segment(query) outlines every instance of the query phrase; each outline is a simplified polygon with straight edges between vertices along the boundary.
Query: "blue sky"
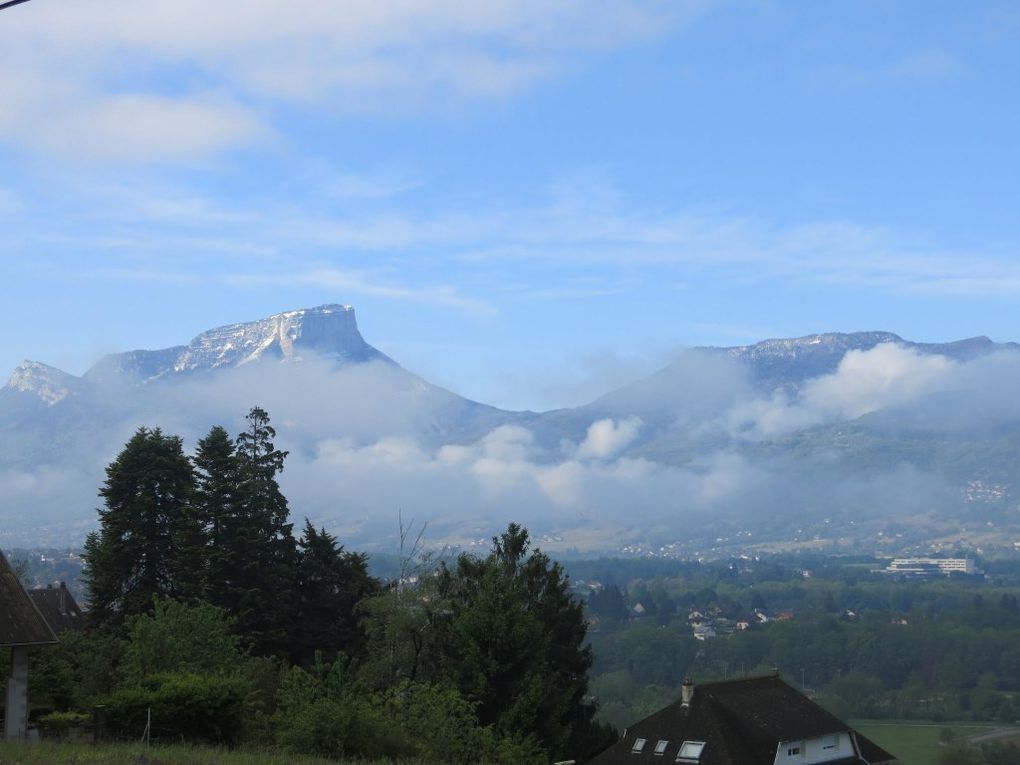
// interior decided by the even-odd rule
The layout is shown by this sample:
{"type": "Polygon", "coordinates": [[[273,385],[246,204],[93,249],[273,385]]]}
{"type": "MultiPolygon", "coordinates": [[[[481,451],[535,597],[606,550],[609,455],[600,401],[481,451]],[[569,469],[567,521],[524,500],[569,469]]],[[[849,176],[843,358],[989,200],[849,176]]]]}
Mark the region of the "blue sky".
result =
{"type": "Polygon", "coordinates": [[[102,352],[178,344],[209,327],[330,301],[355,304],[365,338],[411,369],[466,395],[510,408],[576,404],[669,358],[680,346],[739,343],[832,330],[887,329],[921,341],[980,335],[1020,341],[1020,11],[1015,3],[521,0],[462,3],[451,0],[297,1],[205,0],[35,0],[0,13],[0,362],[2,370],[30,357],[80,374],[102,352]]]}

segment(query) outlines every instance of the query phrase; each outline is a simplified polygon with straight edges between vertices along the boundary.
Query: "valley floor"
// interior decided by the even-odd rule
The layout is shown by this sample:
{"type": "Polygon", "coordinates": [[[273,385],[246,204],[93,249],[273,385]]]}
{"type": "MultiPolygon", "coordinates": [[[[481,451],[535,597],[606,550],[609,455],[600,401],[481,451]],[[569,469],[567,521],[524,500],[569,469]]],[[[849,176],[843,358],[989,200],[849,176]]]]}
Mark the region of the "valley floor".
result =
{"type": "Polygon", "coordinates": [[[972,743],[981,743],[996,738],[1009,738],[1020,733],[1020,728],[959,722],[893,721],[889,720],[859,720],[850,722],[855,729],[898,757],[899,765],[935,765],[939,755],[945,748],[944,742],[948,730],[955,739],[968,741],[972,743]]]}

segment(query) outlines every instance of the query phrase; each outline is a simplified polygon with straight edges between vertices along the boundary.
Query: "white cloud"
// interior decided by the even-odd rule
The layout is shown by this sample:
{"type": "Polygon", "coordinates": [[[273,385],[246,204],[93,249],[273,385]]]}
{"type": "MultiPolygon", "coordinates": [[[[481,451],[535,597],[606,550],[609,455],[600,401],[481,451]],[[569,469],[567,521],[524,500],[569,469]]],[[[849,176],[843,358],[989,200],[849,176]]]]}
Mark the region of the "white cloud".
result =
{"type": "Polygon", "coordinates": [[[504,97],[570,70],[581,58],[660,34],[664,27],[692,19],[708,3],[704,0],[672,3],[655,0],[509,0],[469,4],[447,0],[349,0],[343,3],[297,0],[283,4],[262,0],[222,0],[213,4],[196,0],[100,0],[87,3],[35,4],[5,18],[0,31],[0,68],[4,98],[0,108],[0,138],[46,150],[130,160],[159,160],[201,156],[236,146],[247,146],[270,131],[258,121],[268,119],[279,105],[294,102],[328,113],[414,110],[466,99],[504,97]],[[210,103],[208,92],[223,93],[218,103],[210,103]]]}
{"type": "Polygon", "coordinates": [[[958,364],[944,356],[921,354],[914,350],[892,343],[885,343],[865,351],[851,350],[844,356],[835,372],[809,380],[794,394],[780,389],[770,397],[741,401],[726,414],[730,429],[746,438],[759,439],[787,433],[824,423],[852,420],[873,412],[916,402],[922,397],[934,391],[952,389],[958,364]]]}
{"type": "Polygon", "coordinates": [[[642,424],[640,418],[634,417],[629,417],[619,421],[609,418],[596,421],[589,426],[586,437],[578,447],[576,454],[579,459],[605,459],[615,455],[632,443],[639,433],[642,424]]]}

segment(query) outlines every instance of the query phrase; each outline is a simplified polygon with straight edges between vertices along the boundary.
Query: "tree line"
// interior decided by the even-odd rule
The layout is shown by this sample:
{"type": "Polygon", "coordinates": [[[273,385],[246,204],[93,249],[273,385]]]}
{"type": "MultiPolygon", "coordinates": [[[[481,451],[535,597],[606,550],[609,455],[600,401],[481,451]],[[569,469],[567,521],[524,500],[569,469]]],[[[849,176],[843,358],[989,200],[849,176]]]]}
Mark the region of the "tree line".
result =
{"type": "Polygon", "coordinates": [[[89,629],[83,634],[65,633],[60,645],[36,653],[32,677],[33,697],[55,723],[103,704],[112,735],[138,736],[151,709],[154,735],[168,739],[276,747],[333,757],[423,758],[446,762],[543,763],[557,758],[583,761],[613,741],[614,730],[597,722],[587,683],[592,660],[582,604],[572,596],[564,569],[531,546],[528,531],[512,523],[484,557],[465,553],[449,561],[418,556],[390,583],[369,576],[366,555],[346,550],[333,535],[306,522],[295,538],[288,502],[277,482],[288,454],[275,446],[276,433],[265,410],[255,407],[247,415],[245,429],[233,439],[223,427],[213,427],[189,456],[180,437],[141,427],[107,468],[97,529],[86,540],[84,579],[89,600],[89,629]]]}
{"type": "Polygon", "coordinates": [[[608,584],[587,599],[588,614],[598,618],[598,628],[591,636],[595,659],[591,682],[603,719],[623,728],[675,698],[677,684],[687,675],[701,680],[780,670],[794,686],[803,687],[840,717],[878,717],[1015,722],[1020,716],[1020,588],[967,579],[909,582],[869,576],[803,579],[800,570],[745,562],[688,567],[679,576],[632,580],[623,586],[608,584]],[[719,636],[703,641],[695,640],[689,617],[695,610],[718,627],[719,636]],[[784,610],[793,618],[760,623],[753,613],[756,608],[770,617],[784,610]],[[748,619],[749,629],[735,629],[736,621],[748,619]],[[633,607],[640,602],[644,607],[641,617],[634,616],[633,607]]]}

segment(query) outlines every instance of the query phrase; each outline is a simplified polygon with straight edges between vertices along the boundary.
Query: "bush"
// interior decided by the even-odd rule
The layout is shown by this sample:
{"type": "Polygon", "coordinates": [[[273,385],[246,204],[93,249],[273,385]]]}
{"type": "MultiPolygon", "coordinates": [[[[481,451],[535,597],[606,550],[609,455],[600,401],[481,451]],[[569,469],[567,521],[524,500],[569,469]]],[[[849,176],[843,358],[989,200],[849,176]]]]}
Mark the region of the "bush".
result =
{"type": "Polygon", "coordinates": [[[66,738],[71,729],[83,727],[90,721],[90,715],[73,712],[54,712],[40,717],[38,721],[44,733],[48,736],[62,740],[66,738]]]}
{"type": "Polygon", "coordinates": [[[334,758],[357,757],[368,759],[405,757],[414,753],[414,749],[400,727],[395,725],[367,699],[349,697],[341,700],[321,698],[301,708],[299,714],[289,717],[280,731],[277,741],[293,752],[334,758]]]}
{"type": "Polygon", "coordinates": [[[156,740],[235,745],[241,737],[247,688],[242,680],[183,674],[164,674],[147,678],[137,685],[118,690],[105,700],[108,709],[109,729],[113,735],[136,739],[144,731],[149,711],[152,719],[151,737],[156,740]]]}
{"type": "Polygon", "coordinates": [[[409,735],[415,743],[419,755],[427,760],[458,765],[477,763],[516,765],[547,762],[548,758],[534,740],[527,738],[511,738],[498,735],[491,726],[482,726],[478,724],[475,706],[453,689],[425,684],[404,683],[392,692],[388,704],[389,714],[409,735]]]}

